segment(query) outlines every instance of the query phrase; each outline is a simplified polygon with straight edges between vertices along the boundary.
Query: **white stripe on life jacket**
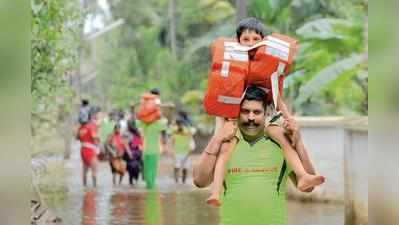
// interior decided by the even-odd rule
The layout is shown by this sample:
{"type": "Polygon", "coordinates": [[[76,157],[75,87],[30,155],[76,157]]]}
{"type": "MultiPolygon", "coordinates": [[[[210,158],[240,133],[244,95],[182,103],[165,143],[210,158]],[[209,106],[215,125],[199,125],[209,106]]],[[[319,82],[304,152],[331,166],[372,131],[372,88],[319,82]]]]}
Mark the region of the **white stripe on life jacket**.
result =
{"type": "Polygon", "coordinates": [[[90,143],[86,142],[82,142],[81,145],[81,147],[89,148],[97,152],[99,152],[99,149],[97,145],[90,143]]]}
{"type": "Polygon", "coordinates": [[[240,104],[241,102],[241,98],[232,97],[219,95],[218,97],[218,101],[226,104],[240,104]]]}
{"type": "Polygon", "coordinates": [[[265,53],[269,55],[271,55],[282,60],[287,61],[288,61],[289,55],[288,53],[281,51],[273,47],[269,46],[268,45],[265,49],[265,53]]]}
{"type": "Polygon", "coordinates": [[[273,102],[276,109],[277,107],[277,99],[279,92],[278,83],[278,79],[283,73],[285,68],[285,64],[281,62],[280,61],[277,69],[271,76],[271,82],[272,90],[273,102]]]}
{"type": "Polygon", "coordinates": [[[277,38],[272,36],[267,36],[267,39],[273,42],[275,42],[279,44],[283,45],[289,48],[290,47],[290,43],[277,38]]]}
{"type": "Polygon", "coordinates": [[[223,61],[222,65],[221,72],[220,71],[221,76],[226,77],[228,77],[229,73],[230,62],[228,61],[223,61]]]}
{"type": "Polygon", "coordinates": [[[267,45],[266,43],[266,46],[275,48],[276,49],[283,52],[288,54],[290,52],[290,48],[283,45],[279,44],[275,42],[270,41],[266,41],[267,45]]]}
{"type": "Polygon", "coordinates": [[[246,62],[249,60],[248,54],[247,52],[243,52],[239,51],[225,49],[224,54],[224,59],[227,60],[243,61],[246,62]]]}

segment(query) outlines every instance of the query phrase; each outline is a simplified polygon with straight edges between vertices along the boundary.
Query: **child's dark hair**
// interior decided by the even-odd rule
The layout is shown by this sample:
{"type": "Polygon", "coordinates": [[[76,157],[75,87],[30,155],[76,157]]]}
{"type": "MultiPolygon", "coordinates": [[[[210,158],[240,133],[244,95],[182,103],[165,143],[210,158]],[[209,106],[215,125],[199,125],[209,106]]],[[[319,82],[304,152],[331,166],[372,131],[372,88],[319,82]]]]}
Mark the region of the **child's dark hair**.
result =
{"type": "Polygon", "coordinates": [[[266,32],[264,26],[261,21],[253,17],[249,17],[241,20],[238,24],[236,31],[236,35],[237,39],[239,39],[243,32],[247,30],[253,31],[258,34],[261,35],[262,39],[266,34],[266,32]]]}
{"type": "Polygon", "coordinates": [[[252,101],[257,101],[261,102],[265,110],[266,110],[267,104],[267,97],[266,92],[262,89],[256,86],[248,86],[246,90],[243,98],[241,104],[245,101],[244,100],[252,101]]]}

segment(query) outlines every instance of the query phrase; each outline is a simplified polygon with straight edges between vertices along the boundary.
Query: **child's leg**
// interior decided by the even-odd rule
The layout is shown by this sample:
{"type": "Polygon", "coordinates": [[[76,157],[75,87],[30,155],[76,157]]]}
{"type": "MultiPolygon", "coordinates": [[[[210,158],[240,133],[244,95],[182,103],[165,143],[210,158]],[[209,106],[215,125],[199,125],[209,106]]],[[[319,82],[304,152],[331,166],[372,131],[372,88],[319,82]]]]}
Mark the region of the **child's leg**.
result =
{"type": "MultiPolygon", "coordinates": [[[[225,142],[220,146],[217,147],[220,148],[220,149],[217,156],[213,173],[213,183],[211,196],[207,199],[206,203],[216,206],[220,206],[219,196],[223,185],[224,176],[225,168],[227,160],[225,161],[223,160],[228,152],[229,142],[225,142]]],[[[220,117],[216,117],[215,120],[215,130],[214,135],[215,135],[220,132],[226,122],[225,118],[220,117]]],[[[234,146],[231,147],[234,148],[234,146]]]]}
{"type": "Polygon", "coordinates": [[[308,189],[324,183],[325,178],[323,176],[313,175],[307,173],[303,166],[297,153],[291,146],[289,142],[285,136],[283,128],[276,126],[268,126],[266,129],[267,134],[274,140],[278,142],[283,150],[284,157],[287,161],[295,173],[297,177],[298,182],[297,187],[300,191],[304,191],[308,189]]]}
{"type": "Polygon", "coordinates": [[[233,138],[237,129],[237,125],[235,121],[228,121],[222,118],[218,117],[216,119],[216,130],[214,134],[211,138],[208,144],[198,160],[195,164],[193,168],[193,180],[194,184],[198,187],[205,187],[209,185],[213,180],[214,169],[216,164],[216,159],[223,141],[229,140],[233,138]]]}
{"type": "Polygon", "coordinates": [[[226,167],[228,161],[231,156],[232,153],[237,142],[237,138],[234,138],[228,142],[224,142],[221,147],[220,152],[217,158],[216,164],[214,172],[214,176],[211,196],[207,199],[207,203],[211,205],[217,206],[221,206],[220,199],[220,194],[222,190],[224,178],[225,177],[226,167]]]}

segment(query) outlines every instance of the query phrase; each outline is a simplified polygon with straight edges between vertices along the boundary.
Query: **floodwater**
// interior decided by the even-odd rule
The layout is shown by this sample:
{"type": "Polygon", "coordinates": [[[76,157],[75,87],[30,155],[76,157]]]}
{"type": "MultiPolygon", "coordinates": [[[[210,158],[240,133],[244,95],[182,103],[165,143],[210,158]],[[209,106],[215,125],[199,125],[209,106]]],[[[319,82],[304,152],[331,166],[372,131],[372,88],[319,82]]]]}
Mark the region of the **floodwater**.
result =
{"type": "MultiPolygon", "coordinates": [[[[219,218],[218,209],[207,205],[204,201],[209,194],[209,190],[201,190],[194,187],[190,178],[186,184],[176,184],[172,178],[171,160],[166,158],[161,161],[160,175],[157,180],[158,188],[153,191],[147,191],[142,181],[134,187],[128,185],[127,175],[125,177],[122,186],[113,187],[108,163],[101,163],[99,171],[99,184],[97,188],[83,188],[80,180],[81,167],[78,153],[74,154],[71,159],[64,165],[69,175],[66,178],[66,193],[58,193],[62,196],[61,200],[51,201],[51,196],[47,196],[49,206],[63,221],[64,225],[217,225],[219,218]]],[[[336,205],[316,203],[305,203],[293,201],[288,201],[288,225],[344,225],[344,205],[336,205]]]]}

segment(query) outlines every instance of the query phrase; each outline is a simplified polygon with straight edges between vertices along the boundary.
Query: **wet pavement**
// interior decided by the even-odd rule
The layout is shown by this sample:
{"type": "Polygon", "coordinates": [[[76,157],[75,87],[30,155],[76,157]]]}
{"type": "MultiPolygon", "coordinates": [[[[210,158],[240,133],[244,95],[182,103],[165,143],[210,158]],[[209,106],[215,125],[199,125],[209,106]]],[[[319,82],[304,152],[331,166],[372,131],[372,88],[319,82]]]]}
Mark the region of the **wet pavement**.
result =
{"type": "MultiPolygon", "coordinates": [[[[157,180],[157,190],[147,192],[142,181],[132,188],[128,183],[128,179],[126,175],[121,186],[113,187],[109,164],[105,162],[100,164],[98,186],[97,188],[83,188],[81,180],[81,166],[78,151],[74,151],[71,159],[65,163],[66,174],[66,193],[59,193],[62,197],[55,201],[48,201],[48,205],[57,215],[61,217],[66,225],[217,225],[219,218],[218,209],[207,205],[204,201],[209,194],[209,190],[195,188],[190,177],[185,184],[175,184],[172,175],[172,159],[165,157],[161,159],[160,174],[157,180]]],[[[287,225],[344,225],[344,210],[343,205],[336,205],[316,203],[305,203],[293,201],[288,201],[289,220],[287,225]]]]}

